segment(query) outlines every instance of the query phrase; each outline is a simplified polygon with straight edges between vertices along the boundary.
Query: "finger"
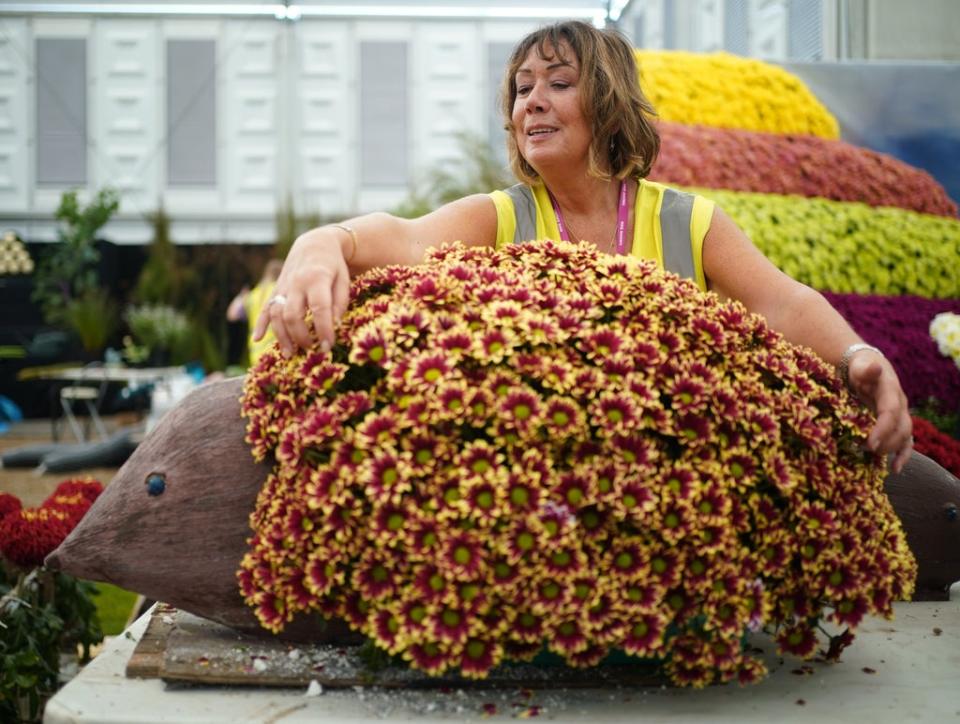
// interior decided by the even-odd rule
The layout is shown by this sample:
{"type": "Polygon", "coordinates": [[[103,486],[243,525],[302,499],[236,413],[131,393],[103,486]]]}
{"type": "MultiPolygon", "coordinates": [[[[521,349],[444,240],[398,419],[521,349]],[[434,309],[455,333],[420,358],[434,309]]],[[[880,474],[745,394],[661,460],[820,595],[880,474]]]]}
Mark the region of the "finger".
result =
{"type": "Polygon", "coordinates": [[[317,339],[324,351],[328,351],[332,345],[334,337],[331,283],[327,282],[314,285],[311,289],[309,300],[309,307],[313,315],[313,323],[317,339]]]}
{"type": "Polygon", "coordinates": [[[907,445],[898,452],[892,464],[892,471],[895,473],[900,473],[905,465],[909,460],[913,451],[913,445],[912,438],[908,440],[907,445]]]}
{"type": "Polygon", "coordinates": [[[270,304],[266,304],[261,310],[256,320],[253,335],[253,341],[260,341],[266,333],[268,327],[270,323],[270,304]]]}
{"type": "Polygon", "coordinates": [[[296,349],[304,349],[310,346],[312,341],[304,319],[307,302],[303,294],[298,293],[290,295],[288,302],[282,309],[282,318],[290,343],[290,349],[288,353],[292,353],[296,349]]]}
{"type": "Polygon", "coordinates": [[[884,367],[876,359],[864,360],[858,360],[854,358],[849,370],[848,376],[850,387],[858,397],[869,405],[874,412],[878,412],[877,399],[878,386],[880,385],[884,367]]]}
{"type": "Polygon", "coordinates": [[[333,292],[334,326],[339,326],[341,318],[346,311],[349,304],[350,290],[350,279],[348,271],[345,264],[342,273],[338,275],[335,281],[333,292]]]}
{"type": "Polygon", "coordinates": [[[284,305],[277,303],[268,303],[264,311],[278,343],[282,354],[287,357],[292,353],[293,345],[282,315],[282,308],[284,305]]]}

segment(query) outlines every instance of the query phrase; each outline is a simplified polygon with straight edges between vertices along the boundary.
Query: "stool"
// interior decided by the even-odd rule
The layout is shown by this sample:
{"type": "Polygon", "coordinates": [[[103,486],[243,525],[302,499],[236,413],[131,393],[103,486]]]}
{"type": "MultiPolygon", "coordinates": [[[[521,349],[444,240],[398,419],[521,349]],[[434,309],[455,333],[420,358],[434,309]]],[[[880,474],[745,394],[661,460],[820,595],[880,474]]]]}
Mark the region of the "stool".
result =
{"type": "Polygon", "coordinates": [[[97,409],[97,404],[100,394],[97,388],[86,386],[66,386],[60,390],[60,402],[65,416],[75,436],[79,442],[86,442],[86,436],[80,426],[73,412],[74,403],[83,403],[88,412],[87,432],[91,421],[101,439],[107,439],[107,433],[97,409]]]}

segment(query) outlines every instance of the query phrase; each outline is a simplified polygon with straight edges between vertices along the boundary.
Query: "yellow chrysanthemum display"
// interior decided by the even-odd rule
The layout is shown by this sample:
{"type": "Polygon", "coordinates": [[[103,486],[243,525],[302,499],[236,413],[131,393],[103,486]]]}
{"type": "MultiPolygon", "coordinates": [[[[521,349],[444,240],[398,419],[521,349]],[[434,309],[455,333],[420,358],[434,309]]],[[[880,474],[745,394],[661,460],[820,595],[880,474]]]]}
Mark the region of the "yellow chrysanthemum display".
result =
{"type": "Polygon", "coordinates": [[[718,202],[769,259],[790,276],[819,290],[864,294],[899,295],[909,294],[931,298],[960,298],[960,276],[957,272],[957,261],[960,257],[960,220],[885,207],[876,208],[860,203],[830,201],[825,199],[704,189],[697,189],[699,193],[718,202]]]}
{"type": "Polygon", "coordinates": [[[834,139],[839,138],[839,127],[836,120],[799,78],[780,68],[758,60],[743,58],[722,52],[710,54],[670,51],[637,50],[636,55],[639,66],[641,86],[662,119],[682,123],[777,133],[805,134],[834,139]]]}

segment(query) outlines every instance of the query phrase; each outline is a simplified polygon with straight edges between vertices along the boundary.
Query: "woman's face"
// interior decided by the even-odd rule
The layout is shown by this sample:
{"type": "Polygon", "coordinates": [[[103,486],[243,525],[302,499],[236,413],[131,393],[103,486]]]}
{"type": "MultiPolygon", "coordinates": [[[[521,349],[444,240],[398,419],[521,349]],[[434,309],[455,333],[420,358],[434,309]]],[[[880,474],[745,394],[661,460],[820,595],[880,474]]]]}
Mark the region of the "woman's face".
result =
{"type": "Polygon", "coordinates": [[[517,91],[512,113],[516,141],[520,154],[539,174],[557,168],[573,172],[579,164],[586,168],[590,143],[592,139],[590,126],[582,111],[579,88],[580,73],[579,64],[572,49],[565,45],[561,52],[568,62],[564,62],[548,46],[546,59],[540,58],[534,46],[514,77],[517,91]]]}

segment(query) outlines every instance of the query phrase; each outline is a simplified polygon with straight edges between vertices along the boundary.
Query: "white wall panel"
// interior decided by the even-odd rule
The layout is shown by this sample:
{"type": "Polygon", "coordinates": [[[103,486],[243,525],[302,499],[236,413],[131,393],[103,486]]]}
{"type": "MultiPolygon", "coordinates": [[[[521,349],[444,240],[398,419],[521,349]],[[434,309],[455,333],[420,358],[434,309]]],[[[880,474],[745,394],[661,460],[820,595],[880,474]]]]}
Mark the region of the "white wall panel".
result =
{"type": "Polygon", "coordinates": [[[788,15],[787,0],[751,0],[750,17],[750,54],[756,57],[772,60],[778,60],[787,58],[787,21],[788,15]]]}
{"type": "Polygon", "coordinates": [[[271,20],[229,20],[224,25],[222,64],[223,91],[221,106],[225,114],[224,144],[226,172],[220,184],[226,194],[226,210],[232,212],[273,214],[278,194],[277,164],[279,146],[286,142],[278,128],[278,90],[283,83],[277,61],[279,35],[284,29],[283,25],[271,20]]]}
{"type": "Polygon", "coordinates": [[[32,46],[26,19],[6,18],[1,21],[3,33],[0,37],[0,212],[26,212],[30,204],[31,177],[29,158],[32,136],[28,123],[28,80],[32,54],[29,50],[32,46]]]}
{"type": "Polygon", "coordinates": [[[484,58],[481,37],[476,25],[471,23],[422,23],[416,35],[417,49],[414,53],[414,87],[418,89],[413,95],[414,177],[419,178],[430,168],[439,165],[454,169],[462,155],[457,135],[466,132],[480,137],[485,132],[487,116],[480,108],[485,99],[484,58]]]}
{"type": "Polygon", "coordinates": [[[325,216],[344,216],[356,209],[356,189],[358,166],[357,125],[356,50],[352,23],[345,21],[303,20],[294,27],[289,45],[291,74],[288,103],[290,121],[287,154],[286,186],[297,214],[321,214],[325,216]]]}
{"type": "Polygon", "coordinates": [[[694,27],[692,48],[696,48],[697,52],[713,52],[723,49],[723,0],[696,0],[693,16],[694,27]]]}
{"type": "Polygon", "coordinates": [[[91,87],[93,105],[98,109],[94,131],[96,142],[94,177],[96,185],[109,185],[121,191],[121,208],[126,212],[139,215],[151,211],[156,207],[160,186],[161,130],[159,124],[159,103],[164,94],[159,82],[159,42],[156,21],[103,19],[96,23],[94,34],[94,76],[97,80],[91,87]]]}

